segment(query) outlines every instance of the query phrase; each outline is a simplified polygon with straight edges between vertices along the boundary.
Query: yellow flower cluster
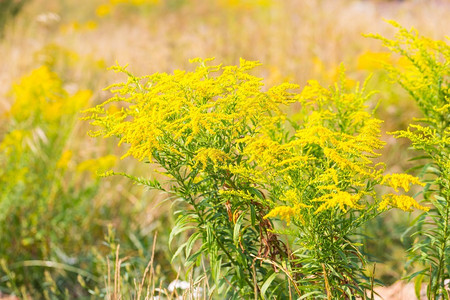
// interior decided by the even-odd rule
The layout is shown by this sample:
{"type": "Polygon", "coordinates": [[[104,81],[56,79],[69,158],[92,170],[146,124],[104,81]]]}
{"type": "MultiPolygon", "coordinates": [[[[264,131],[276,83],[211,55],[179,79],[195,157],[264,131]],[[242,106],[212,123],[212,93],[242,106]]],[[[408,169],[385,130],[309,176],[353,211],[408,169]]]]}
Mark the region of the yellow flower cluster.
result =
{"type": "Polygon", "coordinates": [[[194,159],[195,163],[194,168],[199,164],[203,165],[203,169],[204,171],[207,166],[209,161],[212,161],[213,165],[215,168],[224,163],[228,160],[230,159],[228,155],[222,151],[218,149],[210,148],[202,148],[197,151],[196,157],[195,155],[194,159]]]}
{"type": "Polygon", "coordinates": [[[298,125],[292,138],[287,143],[281,143],[266,136],[255,137],[249,145],[250,152],[260,167],[269,175],[266,181],[270,185],[278,187],[288,186],[292,192],[275,197],[272,210],[278,211],[278,207],[282,207],[281,212],[286,216],[295,212],[292,208],[300,203],[313,207],[314,214],[337,209],[345,213],[350,209],[357,210],[368,210],[379,201],[369,186],[381,183],[395,188],[399,186],[409,188],[409,184],[420,184],[416,178],[408,175],[393,174],[383,178],[384,164],[373,164],[373,158],[380,155],[376,152],[386,144],[380,140],[381,134],[380,126],[382,122],[366,111],[365,101],[368,97],[357,83],[352,93],[346,89],[345,78],[341,75],[341,84],[329,89],[323,88],[315,81],[311,81],[298,97],[303,106],[302,110],[294,117],[298,125]],[[292,162],[291,166],[282,168],[281,162],[285,161],[288,166],[292,162]],[[251,147],[252,143],[259,147],[251,147]],[[305,200],[299,202],[300,197],[305,200]]]}
{"type": "Polygon", "coordinates": [[[31,132],[23,130],[17,129],[10,132],[6,135],[3,138],[3,139],[0,144],[0,150],[8,155],[12,152],[19,153],[17,154],[21,153],[24,147],[25,138],[31,134],[29,133],[31,132]]]}
{"type": "Polygon", "coordinates": [[[418,125],[411,124],[406,131],[398,131],[393,133],[397,138],[404,137],[410,139],[413,145],[417,149],[421,149],[423,150],[428,147],[433,147],[440,146],[446,147],[446,145],[450,144],[450,128],[446,128],[442,133],[438,134],[435,129],[418,125]]]}
{"type": "Polygon", "coordinates": [[[258,176],[258,183],[282,189],[289,187],[288,192],[273,195],[272,210],[286,216],[295,212],[294,207],[300,204],[314,207],[315,214],[328,210],[339,208],[344,214],[350,208],[357,210],[365,209],[368,199],[359,202],[364,194],[367,199],[373,192],[364,190],[368,183],[378,184],[384,179],[382,183],[395,188],[399,186],[409,188],[409,184],[419,183],[413,176],[394,174],[383,177],[384,165],[373,163],[373,158],[380,155],[376,152],[384,146],[384,142],[380,140],[381,133],[380,126],[382,122],[365,111],[366,107],[364,103],[367,99],[363,89],[359,89],[359,84],[352,93],[345,89],[345,83],[330,89],[324,88],[312,80],[297,98],[304,107],[294,118],[298,125],[292,137],[285,141],[272,134],[262,134],[255,137],[246,137],[241,140],[247,144],[242,153],[257,164],[259,172],[266,174],[266,178],[258,176]],[[351,186],[351,193],[347,190],[351,186]],[[305,200],[300,202],[300,197],[305,200]]]}
{"type": "Polygon", "coordinates": [[[27,76],[23,77],[19,83],[14,85],[12,91],[15,101],[10,111],[11,116],[18,121],[32,120],[41,116],[45,122],[58,122],[63,116],[68,115],[72,116],[85,106],[91,96],[91,92],[86,90],[80,91],[71,96],[64,90],[62,82],[55,73],[51,72],[48,67],[44,66],[34,70],[27,76]]]}
{"type": "Polygon", "coordinates": [[[268,179],[267,178],[267,174],[266,174],[261,170],[257,170],[254,168],[249,166],[241,165],[226,165],[228,166],[223,166],[222,169],[227,170],[231,173],[235,175],[238,175],[243,178],[249,181],[258,182],[263,182],[268,179]]]}
{"type": "Polygon", "coordinates": [[[390,206],[395,207],[401,209],[405,211],[412,211],[412,208],[420,209],[428,212],[429,208],[421,205],[415,200],[412,197],[404,195],[389,194],[385,194],[387,195],[384,195],[382,200],[379,204],[378,209],[381,211],[385,210],[390,206]]]}
{"type": "Polygon", "coordinates": [[[296,219],[300,221],[300,222],[304,222],[301,213],[301,209],[307,206],[305,206],[301,204],[298,205],[293,207],[287,206],[279,206],[273,209],[265,216],[264,217],[265,219],[270,218],[274,218],[279,217],[280,219],[285,221],[288,227],[290,225],[291,219],[296,219]]]}
{"type": "Polygon", "coordinates": [[[140,160],[153,158],[151,152],[177,149],[182,152],[185,147],[201,148],[190,144],[217,136],[226,136],[230,141],[240,139],[240,131],[251,124],[254,129],[258,130],[269,127],[280,117],[280,105],[295,101],[288,90],[298,86],[290,84],[284,84],[270,89],[266,92],[261,91],[262,85],[261,79],[247,72],[260,64],[241,59],[240,66],[209,66],[205,64],[212,59],[204,60],[195,59],[199,66],[194,72],[175,71],[173,74],[159,73],[140,78],[135,77],[121,67],[114,67],[116,71],[124,72],[130,77],[126,83],[113,85],[109,88],[116,95],[105,103],[87,111],[92,114],[87,118],[95,120],[91,123],[103,127],[92,135],[120,136],[120,143],[131,144],[125,156],[130,155],[140,160]],[[116,113],[110,114],[105,106],[114,101],[128,102],[129,106],[116,113]]]}
{"type": "Polygon", "coordinates": [[[299,202],[299,195],[298,191],[294,189],[289,189],[291,190],[287,190],[280,198],[281,201],[290,203],[294,203],[299,202]]]}
{"type": "Polygon", "coordinates": [[[62,154],[56,165],[57,168],[62,169],[66,169],[71,159],[73,154],[71,150],[67,150],[62,153],[62,154]]]}
{"type": "Polygon", "coordinates": [[[448,89],[448,80],[446,80],[450,74],[449,68],[450,54],[449,48],[446,41],[437,40],[433,40],[419,35],[415,29],[408,30],[404,28],[395,21],[389,21],[389,23],[398,29],[395,39],[390,39],[377,35],[367,35],[382,41],[385,47],[392,51],[402,55],[402,59],[398,61],[396,66],[393,62],[385,67],[393,79],[401,84],[417,102],[420,108],[425,112],[430,122],[436,122],[439,118],[439,109],[448,104],[448,100],[436,95],[442,95],[442,92],[448,89]]]}
{"type": "Polygon", "coordinates": [[[237,197],[241,199],[250,200],[254,199],[254,198],[249,192],[245,192],[241,190],[219,190],[219,194],[222,195],[236,196],[237,197]]]}
{"type": "MultiPolygon", "coordinates": [[[[199,66],[192,72],[176,71],[172,74],[158,73],[143,77],[135,77],[123,67],[115,66],[115,70],[129,75],[127,82],[113,85],[109,88],[114,94],[113,98],[87,111],[93,124],[101,128],[92,135],[117,136],[121,142],[130,145],[125,156],[130,155],[140,160],[162,158],[169,156],[188,162],[187,169],[204,171],[198,176],[211,176],[205,173],[208,165],[212,165],[214,172],[219,169],[231,180],[242,181],[246,186],[257,187],[268,192],[268,198],[262,201],[272,209],[266,217],[279,216],[288,222],[295,215],[303,220],[316,218],[322,212],[337,210],[345,214],[350,210],[369,210],[379,202],[373,195],[373,187],[381,183],[395,188],[402,187],[408,189],[410,184],[419,183],[411,177],[394,174],[383,177],[384,165],[372,163],[385,143],[380,140],[380,127],[382,122],[366,111],[365,103],[370,95],[357,84],[350,91],[342,69],[339,83],[327,89],[314,80],[299,94],[291,93],[299,86],[285,83],[262,92],[262,79],[248,73],[260,63],[241,60],[239,66],[209,66],[210,59],[205,60],[195,59],[199,66]],[[301,110],[289,120],[292,128],[287,127],[286,116],[281,107],[295,102],[301,103],[301,110]],[[119,102],[127,104],[118,111],[113,102],[119,102]]],[[[222,196],[234,196],[253,201],[253,195],[233,189],[219,191],[222,196]]]]}
{"type": "Polygon", "coordinates": [[[246,137],[237,141],[247,144],[243,152],[243,153],[249,157],[249,161],[255,161],[259,166],[264,167],[269,167],[276,163],[280,163],[287,154],[287,152],[285,148],[277,142],[272,140],[268,135],[262,135],[256,138],[252,137],[246,137]]]}
{"type": "Polygon", "coordinates": [[[378,52],[366,51],[359,56],[357,60],[357,68],[361,70],[366,70],[373,71],[377,70],[382,69],[384,65],[392,63],[391,54],[390,52],[378,52]]]}
{"type": "Polygon", "coordinates": [[[357,204],[362,196],[359,194],[351,194],[347,192],[339,191],[338,192],[324,195],[311,201],[318,202],[325,202],[319,206],[315,212],[316,214],[327,209],[334,208],[338,206],[343,212],[347,212],[348,208],[361,209],[365,206],[357,204]]]}
{"type": "Polygon", "coordinates": [[[397,193],[398,191],[398,187],[400,187],[407,192],[409,191],[410,187],[411,184],[415,184],[423,186],[425,185],[416,177],[406,174],[389,174],[384,176],[383,177],[383,181],[382,179],[381,184],[392,187],[397,193]]]}

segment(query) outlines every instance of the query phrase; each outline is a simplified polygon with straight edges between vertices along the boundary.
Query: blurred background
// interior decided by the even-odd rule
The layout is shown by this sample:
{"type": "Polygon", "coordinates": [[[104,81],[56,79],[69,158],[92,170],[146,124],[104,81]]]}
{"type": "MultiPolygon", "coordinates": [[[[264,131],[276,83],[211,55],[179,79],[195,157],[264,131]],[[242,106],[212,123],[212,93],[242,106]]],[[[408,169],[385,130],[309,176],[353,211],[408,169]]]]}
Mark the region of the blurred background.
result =
{"type": "MultiPolygon", "coordinates": [[[[404,129],[418,113],[414,103],[400,87],[390,82],[379,61],[397,60],[383,49],[380,42],[363,36],[371,32],[392,37],[396,30],[383,19],[395,20],[407,28],[414,27],[423,35],[435,39],[444,39],[450,28],[450,2],[445,0],[219,0],[0,0],[0,297],[13,294],[23,299],[104,298],[114,279],[121,281],[121,294],[131,295],[151,258],[157,284],[163,288],[185,271],[181,261],[169,262],[178,242],[168,246],[168,236],[174,208],[164,201],[164,196],[130,184],[127,180],[115,177],[99,178],[97,172],[111,169],[146,176],[153,172],[150,168],[140,166],[130,159],[118,160],[123,150],[116,147],[115,141],[87,137],[88,122],[80,120],[79,111],[106,100],[110,95],[103,88],[126,78],[106,69],[114,64],[129,65],[128,70],[137,75],[193,68],[188,59],[198,57],[215,57],[217,63],[237,64],[241,58],[263,62],[254,74],[263,77],[267,87],[287,81],[305,85],[309,79],[315,79],[327,86],[335,81],[339,65],[343,63],[350,78],[361,81],[372,73],[368,88],[381,91],[368,103],[372,108],[378,105],[377,117],[384,120],[383,132],[404,129]],[[119,278],[114,273],[117,257],[122,258],[119,278]]],[[[406,251],[410,242],[404,233],[412,216],[391,211],[369,226],[364,233],[370,238],[364,249],[377,263],[375,278],[388,285],[401,278],[405,271],[406,251]]],[[[413,156],[406,143],[386,134],[382,137],[387,143],[382,155],[390,172],[402,172],[410,167],[408,159],[413,156]]]]}

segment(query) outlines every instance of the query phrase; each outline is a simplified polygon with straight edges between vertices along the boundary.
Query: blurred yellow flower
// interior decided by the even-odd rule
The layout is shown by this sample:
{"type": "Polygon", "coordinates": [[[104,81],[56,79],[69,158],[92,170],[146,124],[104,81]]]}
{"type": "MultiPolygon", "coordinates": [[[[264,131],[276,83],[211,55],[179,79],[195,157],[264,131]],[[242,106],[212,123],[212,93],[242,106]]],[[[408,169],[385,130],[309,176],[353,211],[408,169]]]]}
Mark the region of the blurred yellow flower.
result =
{"type": "Polygon", "coordinates": [[[101,18],[102,17],[104,17],[110,14],[112,9],[112,6],[109,4],[102,4],[104,5],[99,5],[96,10],[96,15],[101,18]]]}
{"type": "Polygon", "coordinates": [[[24,144],[24,138],[28,136],[29,135],[29,131],[22,130],[16,129],[6,134],[0,144],[0,151],[4,151],[6,154],[10,154],[13,151],[20,153],[22,151],[24,144]]]}
{"type": "Polygon", "coordinates": [[[64,112],[68,114],[75,114],[79,112],[82,109],[86,107],[89,101],[92,96],[92,91],[88,90],[81,90],[79,91],[78,91],[73,95],[68,98],[64,103],[64,112]]]}
{"type": "Polygon", "coordinates": [[[89,159],[82,162],[76,168],[77,172],[81,173],[86,171],[90,173],[92,177],[96,177],[98,174],[106,172],[114,166],[117,160],[117,157],[113,155],[109,155],[95,159],[89,159]]]}
{"type": "Polygon", "coordinates": [[[10,110],[9,114],[18,121],[26,121],[30,122],[42,120],[51,124],[57,124],[63,116],[73,116],[77,114],[79,110],[85,107],[92,95],[92,91],[86,90],[78,91],[71,97],[64,88],[62,80],[46,66],[42,66],[32,71],[29,75],[24,76],[19,83],[14,85],[11,93],[15,100],[10,110]]]}
{"type": "Polygon", "coordinates": [[[10,110],[12,117],[19,121],[21,121],[29,119],[37,114],[44,112],[49,109],[60,115],[60,110],[56,107],[55,103],[60,103],[67,94],[62,87],[62,82],[55,73],[51,72],[47,66],[42,66],[32,71],[29,75],[23,77],[19,83],[13,85],[12,91],[15,101],[10,110]]]}
{"type": "Polygon", "coordinates": [[[386,52],[374,52],[368,51],[363,53],[358,57],[357,64],[357,69],[361,70],[365,70],[372,71],[383,69],[385,64],[389,64],[392,63],[391,54],[392,53],[386,52]]]}
{"type": "Polygon", "coordinates": [[[88,30],[93,30],[97,28],[98,26],[97,22],[96,22],[92,20],[85,22],[84,24],[84,28],[88,30]]]}
{"type": "Polygon", "coordinates": [[[42,115],[44,120],[49,122],[53,122],[58,120],[61,117],[62,113],[62,105],[64,105],[60,102],[56,102],[52,103],[48,103],[44,109],[42,111],[42,115]]]}
{"type": "Polygon", "coordinates": [[[272,4],[272,0],[217,0],[219,1],[219,5],[230,8],[235,9],[248,10],[259,7],[264,8],[270,7],[272,4]]]}
{"type": "Polygon", "coordinates": [[[62,169],[66,169],[71,158],[72,158],[72,154],[73,154],[71,150],[67,150],[62,153],[62,154],[56,165],[57,168],[62,169]]]}
{"type": "Polygon", "coordinates": [[[414,66],[410,59],[404,56],[401,56],[397,61],[395,65],[401,70],[405,71],[406,70],[410,70],[414,68],[414,66]]]}

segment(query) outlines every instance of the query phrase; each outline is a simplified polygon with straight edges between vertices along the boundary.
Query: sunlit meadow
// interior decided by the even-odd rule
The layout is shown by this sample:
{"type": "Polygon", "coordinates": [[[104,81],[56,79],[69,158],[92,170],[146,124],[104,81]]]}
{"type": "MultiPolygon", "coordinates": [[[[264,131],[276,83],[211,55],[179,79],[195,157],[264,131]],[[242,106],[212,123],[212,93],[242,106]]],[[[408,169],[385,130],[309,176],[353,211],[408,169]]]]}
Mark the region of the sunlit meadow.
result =
{"type": "Polygon", "coordinates": [[[449,147],[449,56],[448,35],[450,6],[447,1],[269,0],[100,0],[80,2],[69,0],[0,0],[0,156],[0,298],[15,299],[377,299],[449,299],[449,147]]]}

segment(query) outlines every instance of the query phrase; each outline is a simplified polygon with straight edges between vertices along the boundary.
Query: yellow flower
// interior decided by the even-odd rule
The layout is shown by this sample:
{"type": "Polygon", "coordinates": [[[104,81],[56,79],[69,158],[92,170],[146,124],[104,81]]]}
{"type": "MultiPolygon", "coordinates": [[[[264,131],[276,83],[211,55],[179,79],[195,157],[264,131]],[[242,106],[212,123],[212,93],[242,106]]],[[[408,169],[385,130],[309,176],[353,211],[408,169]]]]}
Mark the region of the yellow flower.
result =
{"type": "Polygon", "coordinates": [[[398,187],[400,187],[403,189],[407,192],[408,192],[410,188],[410,184],[415,184],[419,185],[424,186],[424,183],[420,182],[420,180],[416,177],[406,174],[390,174],[383,176],[381,183],[381,184],[394,188],[395,191],[398,192],[398,187]]]}
{"type": "Polygon", "coordinates": [[[233,165],[229,164],[221,167],[221,169],[225,170],[229,172],[234,175],[236,175],[240,178],[244,178],[250,182],[257,183],[266,182],[271,177],[264,170],[255,168],[250,166],[238,165],[233,165]]]}
{"type": "Polygon", "coordinates": [[[87,21],[84,25],[84,27],[88,30],[95,30],[98,26],[98,25],[95,21],[89,20],[91,21],[87,21]]]}
{"type": "Polygon", "coordinates": [[[212,162],[214,167],[217,167],[225,162],[229,159],[228,155],[222,151],[218,149],[210,148],[203,148],[199,150],[198,150],[196,155],[193,160],[195,161],[194,169],[199,163],[203,166],[203,170],[205,170],[207,166],[209,161],[211,161],[212,162]]]}
{"type": "Polygon", "coordinates": [[[388,206],[390,206],[402,209],[404,211],[412,211],[412,208],[420,209],[428,212],[429,208],[421,205],[411,197],[410,196],[402,195],[391,194],[387,194],[382,197],[382,201],[380,203],[378,207],[378,210],[383,211],[388,209],[388,206]]]}
{"type": "Polygon", "coordinates": [[[259,7],[264,8],[270,7],[272,4],[272,0],[219,0],[219,4],[224,7],[226,8],[244,10],[249,10],[254,9],[259,7]]]}
{"type": "Polygon", "coordinates": [[[251,200],[255,199],[254,198],[248,191],[245,192],[241,190],[219,190],[219,194],[222,195],[229,195],[238,197],[242,199],[251,200]]]}
{"type": "Polygon", "coordinates": [[[359,194],[351,194],[347,192],[339,191],[337,193],[333,193],[322,196],[313,200],[315,202],[324,202],[315,212],[316,214],[327,209],[335,208],[337,205],[343,212],[347,212],[348,208],[361,209],[365,206],[363,206],[358,204],[359,199],[360,201],[361,195],[359,194]]]}
{"type": "Polygon", "coordinates": [[[117,159],[116,156],[112,155],[109,155],[95,159],[89,159],[82,162],[77,166],[77,172],[81,173],[87,171],[91,174],[92,177],[96,177],[99,174],[107,171],[115,165],[117,159]]]}
{"type": "Polygon", "coordinates": [[[48,103],[45,108],[46,109],[42,110],[42,115],[44,120],[50,122],[54,122],[58,120],[60,120],[59,119],[63,113],[62,107],[62,103],[60,102],[56,102],[52,103],[48,103]]]}
{"type": "Polygon", "coordinates": [[[295,135],[298,139],[294,143],[302,145],[311,144],[317,144],[321,146],[325,146],[326,142],[329,141],[332,143],[336,143],[335,134],[331,130],[321,125],[314,126],[310,126],[299,130],[298,129],[295,135]]]}
{"type": "Polygon", "coordinates": [[[79,91],[78,91],[73,95],[69,97],[65,102],[64,100],[64,107],[63,105],[66,114],[74,114],[78,113],[81,109],[85,108],[89,101],[92,96],[92,91],[88,90],[81,90],[79,91]]]}
{"type": "Polygon", "coordinates": [[[56,167],[60,169],[64,169],[68,167],[67,166],[72,156],[72,152],[71,150],[67,150],[62,153],[62,154],[56,165],[56,167]]]}
{"type": "Polygon", "coordinates": [[[96,15],[99,17],[104,17],[110,14],[112,9],[112,6],[109,4],[105,4],[98,6],[96,10],[96,15]]]}
{"type": "Polygon", "coordinates": [[[280,200],[285,202],[288,203],[294,203],[298,202],[299,198],[298,193],[298,191],[294,189],[290,189],[290,190],[285,191],[283,195],[280,198],[280,200]]]}
{"type": "Polygon", "coordinates": [[[264,216],[265,219],[279,217],[280,219],[285,221],[288,227],[290,225],[291,219],[296,219],[302,222],[303,222],[303,218],[301,214],[301,209],[308,206],[301,204],[297,205],[293,207],[289,206],[280,206],[276,207],[270,211],[267,215],[264,216]]]}
{"type": "Polygon", "coordinates": [[[53,116],[53,118],[58,118],[61,112],[56,107],[52,109],[51,106],[57,106],[67,94],[62,87],[62,83],[55,73],[51,72],[48,67],[44,66],[34,70],[28,75],[22,78],[19,84],[13,85],[12,94],[14,95],[15,101],[10,112],[15,119],[20,121],[28,119],[36,115],[46,111],[47,108],[54,111],[57,115],[53,116]]]}
{"type": "Polygon", "coordinates": [[[324,148],[323,150],[326,157],[337,164],[341,169],[346,170],[351,170],[355,173],[357,173],[363,175],[370,175],[371,174],[364,170],[361,166],[347,158],[345,156],[334,149],[328,148],[324,148]]]}
{"type": "Polygon", "coordinates": [[[86,105],[93,92],[86,90],[79,91],[71,97],[64,88],[62,80],[46,66],[42,66],[32,71],[29,75],[22,77],[19,83],[14,85],[11,92],[15,101],[11,108],[10,113],[13,118],[18,121],[45,121],[45,123],[54,124],[58,126],[61,119],[68,116],[73,116],[82,108],[86,105]]]}
{"type": "Polygon", "coordinates": [[[391,53],[387,52],[374,52],[368,51],[363,53],[358,57],[357,64],[357,68],[361,70],[366,70],[373,71],[377,70],[382,69],[384,64],[390,64],[392,61],[391,57],[391,53]]]}
{"type": "Polygon", "coordinates": [[[21,130],[17,129],[10,132],[6,135],[4,137],[0,144],[0,151],[4,151],[7,154],[11,154],[9,153],[15,152],[19,154],[23,151],[24,145],[24,139],[30,134],[29,131],[21,130]]]}
{"type": "Polygon", "coordinates": [[[324,173],[320,175],[317,179],[318,182],[322,182],[325,183],[330,181],[330,180],[332,181],[334,185],[338,185],[339,183],[338,173],[336,169],[332,168],[328,168],[324,173]]]}
{"type": "MultiPolygon", "coordinates": [[[[93,120],[92,124],[102,128],[91,135],[120,136],[120,143],[131,144],[125,156],[130,155],[138,159],[151,158],[153,150],[173,149],[173,143],[183,147],[190,147],[193,141],[222,134],[227,135],[231,141],[239,140],[239,130],[250,124],[255,129],[266,131],[283,115],[279,106],[293,101],[292,95],[287,91],[297,86],[285,83],[266,92],[262,91],[262,79],[251,75],[247,72],[261,63],[240,59],[240,66],[207,66],[208,60],[194,59],[199,65],[194,72],[176,71],[172,74],[158,73],[140,78],[132,76],[124,67],[117,66],[113,68],[117,71],[126,73],[130,78],[126,83],[114,84],[109,89],[116,94],[104,103],[87,111],[93,120]],[[120,115],[109,112],[106,106],[115,101],[121,101],[129,103],[122,110],[120,115]],[[139,81],[139,88],[135,87],[139,81]]],[[[259,147],[255,141],[254,148],[259,147]]]]}

